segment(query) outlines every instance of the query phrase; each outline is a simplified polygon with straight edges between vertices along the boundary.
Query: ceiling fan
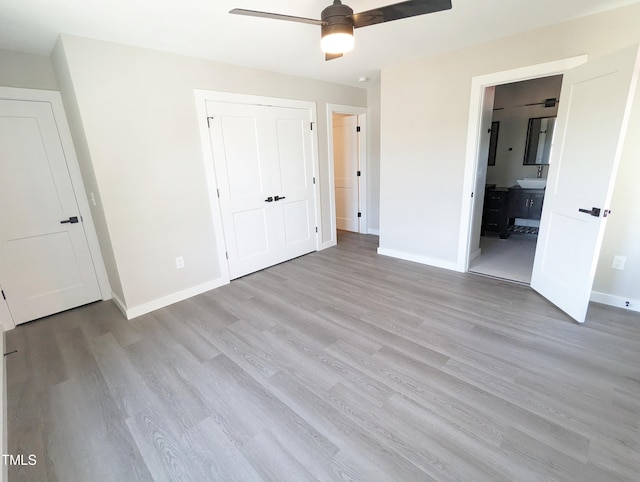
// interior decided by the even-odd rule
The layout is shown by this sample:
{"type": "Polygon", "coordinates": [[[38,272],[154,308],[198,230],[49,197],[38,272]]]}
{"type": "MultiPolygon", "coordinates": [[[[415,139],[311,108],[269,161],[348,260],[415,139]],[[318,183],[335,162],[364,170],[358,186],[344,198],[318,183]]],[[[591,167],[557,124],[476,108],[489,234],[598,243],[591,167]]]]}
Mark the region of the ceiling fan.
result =
{"type": "Polygon", "coordinates": [[[321,48],[325,55],[325,60],[330,60],[341,57],[345,53],[352,49],[354,44],[353,32],[354,28],[359,28],[400,19],[447,10],[452,8],[451,0],[410,0],[386,6],[355,14],[349,6],[342,4],[340,0],[334,0],[332,5],[327,6],[321,13],[321,20],[238,8],[232,9],[229,13],[233,14],[251,16],[319,25],[321,26],[321,48]]]}

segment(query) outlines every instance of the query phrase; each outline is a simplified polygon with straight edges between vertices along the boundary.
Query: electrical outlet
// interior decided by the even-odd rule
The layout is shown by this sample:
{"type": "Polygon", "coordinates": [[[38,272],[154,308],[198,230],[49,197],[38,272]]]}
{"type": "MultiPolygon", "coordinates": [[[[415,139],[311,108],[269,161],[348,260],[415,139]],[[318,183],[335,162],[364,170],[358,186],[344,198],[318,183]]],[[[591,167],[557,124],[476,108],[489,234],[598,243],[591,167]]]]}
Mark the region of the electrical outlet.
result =
{"type": "Polygon", "coordinates": [[[614,255],[612,263],[611,268],[617,270],[624,270],[625,265],[626,261],[626,257],[617,255],[614,255]]]}
{"type": "Polygon", "coordinates": [[[181,256],[177,257],[175,258],[176,266],[177,269],[181,269],[184,268],[185,264],[184,263],[184,258],[181,256]]]}

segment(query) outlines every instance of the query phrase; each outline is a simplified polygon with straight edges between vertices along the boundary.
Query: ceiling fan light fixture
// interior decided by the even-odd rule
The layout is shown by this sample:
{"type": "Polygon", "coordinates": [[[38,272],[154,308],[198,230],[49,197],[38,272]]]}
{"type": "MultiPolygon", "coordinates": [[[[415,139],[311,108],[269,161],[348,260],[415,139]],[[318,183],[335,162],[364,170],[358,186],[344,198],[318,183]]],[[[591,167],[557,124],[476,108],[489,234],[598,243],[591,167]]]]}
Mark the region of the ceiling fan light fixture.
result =
{"type": "Polygon", "coordinates": [[[321,49],[324,53],[337,54],[348,52],[354,48],[354,38],[352,34],[348,33],[333,33],[322,37],[321,40],[321,49]]]}
{"type": "Polygon", "coordinates": [[[334,0],[333,4],[325,8],[322,12],[321,17],[322,21],[321,30],[321,49],[324,53],[335,54],[341,54],[352,50],[354,46],[354,38],[353,34],[354,26],[352,18],[353,10],[346,5],[344,5],[338,0],[334,0]]]}

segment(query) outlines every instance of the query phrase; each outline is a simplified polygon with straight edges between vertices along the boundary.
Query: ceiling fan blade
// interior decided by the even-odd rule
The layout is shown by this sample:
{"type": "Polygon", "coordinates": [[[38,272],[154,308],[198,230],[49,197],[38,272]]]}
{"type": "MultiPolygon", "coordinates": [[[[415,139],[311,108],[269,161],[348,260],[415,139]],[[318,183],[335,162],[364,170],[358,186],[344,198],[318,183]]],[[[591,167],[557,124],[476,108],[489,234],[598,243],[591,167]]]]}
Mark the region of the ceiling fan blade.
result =
{"type": "Polygon", "coordinates": [[[343,54],[341,53],[331,54],[333,53],[325,53],[325,61],[327,61],[339,58],[343,56],[343,54]]]}
{"type": "Polygon", "coordinates": [[[447,10],[452,8],[451,0],[410,0],[382,7],[359,13],[353,15],[354,27],[358,28],[395,20],[447,10]]]}
{"type": "Polygon", "coordinates": [[[242,15],[280,20],[291,21],[295,22],[311,24],[316,25],[321,25],[325,23],[320,20],[294,16],[273,13],[251,10],[235,8],[229,11],[230,14],[242,15]]]}

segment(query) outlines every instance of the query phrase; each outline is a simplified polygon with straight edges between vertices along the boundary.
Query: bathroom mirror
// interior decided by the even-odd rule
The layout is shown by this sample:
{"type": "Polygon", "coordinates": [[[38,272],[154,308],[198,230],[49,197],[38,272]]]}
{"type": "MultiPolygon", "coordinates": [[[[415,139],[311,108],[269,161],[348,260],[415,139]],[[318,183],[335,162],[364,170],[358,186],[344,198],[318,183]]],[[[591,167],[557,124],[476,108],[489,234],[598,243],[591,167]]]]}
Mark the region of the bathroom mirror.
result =
{"type": "Polygon", "coordinates": [[[529,118],[525,150],[524,165],[545,165],[549,164],[549,158],[551,147],[556,117],[529,118]]]}
{"type": "Polygon", "coordinates": [[[488,159],[488,166],[494,166],[496,160],[497,146],[498,136],[500,123],[499,121],[495,121],[491,123],[490,135],[490,139],[488,159]]]}

